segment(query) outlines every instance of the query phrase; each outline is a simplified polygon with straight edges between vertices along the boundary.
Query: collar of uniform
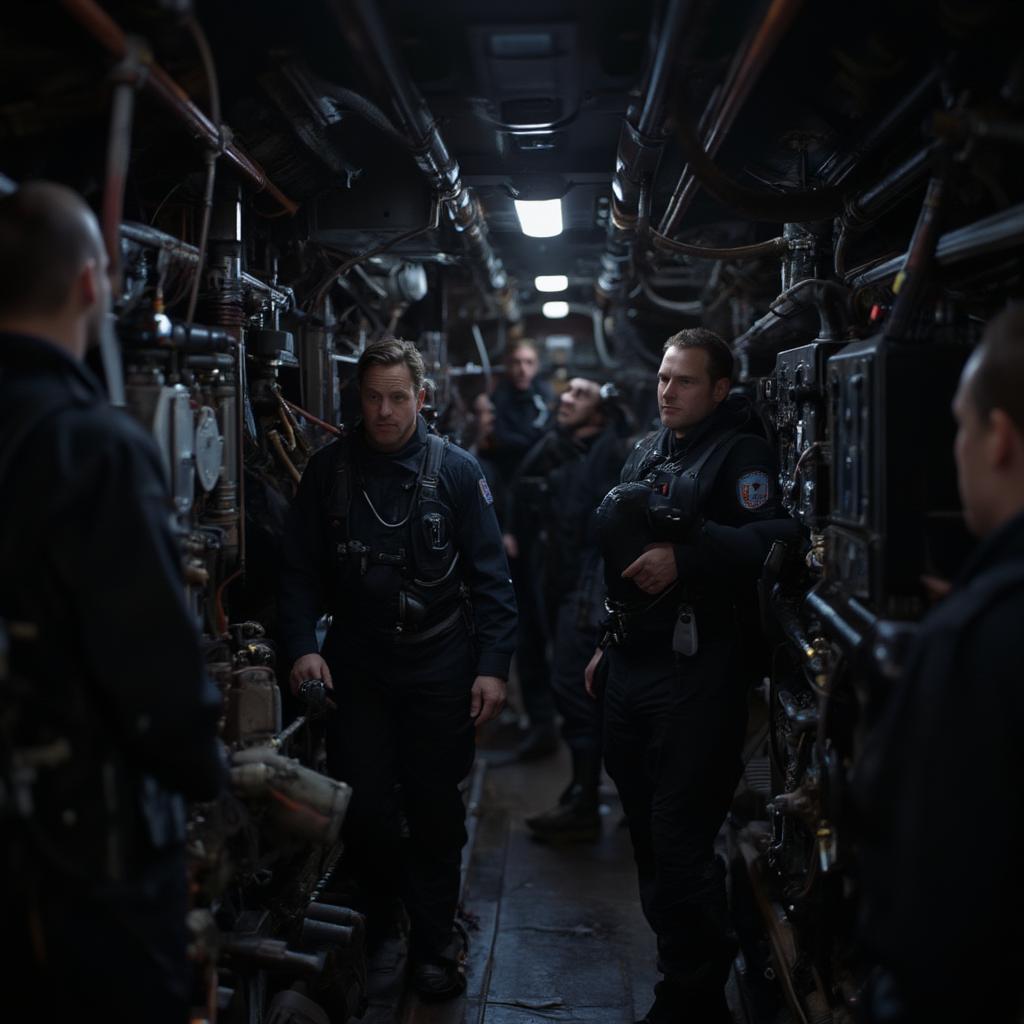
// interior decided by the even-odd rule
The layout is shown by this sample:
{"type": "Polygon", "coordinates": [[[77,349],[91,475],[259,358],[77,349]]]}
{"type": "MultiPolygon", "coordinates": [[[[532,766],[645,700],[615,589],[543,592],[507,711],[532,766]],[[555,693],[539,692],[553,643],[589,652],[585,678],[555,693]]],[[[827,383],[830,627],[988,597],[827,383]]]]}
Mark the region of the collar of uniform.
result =
{"type": "Polygon", "coordinates": [[[40,337],[0,331],[0,368],[12,370],[57,376],[66,380],[76,391],[85,392],[83,396],[92,399],[103,397],[104,392],[96,376],[82,363],[76,360],[61,348],[49,341],[40,337]]]}
{"type": "Polygon", "coordinates": [[[663,453],[672,456],[676,456],[696,450],[704,440],[713,434],[719,434],[726,430],[743,427],[749,420],[751,415],[750,401],[743,396],[730,394],[709,416],[692,428],[684,438],[680,439],[675,437],[674,433],[666,429],[666,447],[662,449],[663,453]]]}
{"type": "Polygon", "coordinates": [[[957,578],[957,587],[963,586],[995,565],[1009,561],[1024,560],[1024,512],[1020,512],[981,541],[969,557],[957,578]]]}
{"type": "Polygon", "coordinates": [[[428,434],[427,424],[423,417],[419,414],[415,432],[407,443],[397,452],[382,452],[371,447],[367,442],[362,422],[354,433],[358,443],[358,453],[359,461],[368,473],[372,474],[374,467],[399,467],[418,472],[428,434]]]}

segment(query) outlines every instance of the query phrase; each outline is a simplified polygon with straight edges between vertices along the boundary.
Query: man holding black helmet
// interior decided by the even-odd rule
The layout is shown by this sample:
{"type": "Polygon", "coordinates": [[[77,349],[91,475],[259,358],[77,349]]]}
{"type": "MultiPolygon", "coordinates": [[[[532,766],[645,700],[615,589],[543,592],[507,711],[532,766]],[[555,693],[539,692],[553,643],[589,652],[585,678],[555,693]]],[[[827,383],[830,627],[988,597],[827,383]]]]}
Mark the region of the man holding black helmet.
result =
{"type": "Polygon", "coordinates": [[[644,1024],[730,1021],[723,990],[736,946],[727,911],[723,867],[713,852],[713,840],[722,823],[741,772],[740,753],[745,732],[747,691],[753,670],[744,655],[759,639],[741,628],[741,609],[754,587],[772,536],[795,534],[795,523],[779,518],[776,459],[746,399],[729,396],[734,357],[716,334],[698,327],[680,332],[667,341],[658,375],[658,401],[662,428],[638,443],[623,468],[622,483],[608,494],[598,510],[598,528],[604,557],[610,616],[602,644],[587,667],[587,689],[593,693],[597,670],[605,678],[605,766],[618,787],[631,832],[644,912],[658,939],[659,967],[664,976],[644,1024]]]}

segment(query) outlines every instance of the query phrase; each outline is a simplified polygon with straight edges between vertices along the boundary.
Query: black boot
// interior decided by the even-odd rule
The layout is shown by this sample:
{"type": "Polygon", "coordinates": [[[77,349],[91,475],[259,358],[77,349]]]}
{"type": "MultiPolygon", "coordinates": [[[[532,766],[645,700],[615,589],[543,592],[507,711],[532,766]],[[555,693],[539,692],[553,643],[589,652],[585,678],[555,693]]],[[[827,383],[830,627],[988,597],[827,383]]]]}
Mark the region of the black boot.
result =
{"type": "Polygon", "coordinates": [[[465,965],[467,954],[467,938],[464,929],[457,925],[453,929],[452,938],[444,949],[435,954],[413,954],[412,985],[421,998],[427,1001],[445,1001],[460,995],[466,988],[465,965]]]}
{"type": "Polygon", "coordinates": [[[554,843],[595,842],[600,838],[601,830],[598,795],[598,782],[600,770],[599,756],[593,752],[573,751],[573,780],[554,808],[526,819],[526,824],[537,839],[554,843]]]}
{"type": "Polygon", "coordinates": [[[645,1015],[637,1024],[732,1024],[733,1020],[722,990],[686,990],[666,978],[655,985],[655,1001],[645,1015]]]}

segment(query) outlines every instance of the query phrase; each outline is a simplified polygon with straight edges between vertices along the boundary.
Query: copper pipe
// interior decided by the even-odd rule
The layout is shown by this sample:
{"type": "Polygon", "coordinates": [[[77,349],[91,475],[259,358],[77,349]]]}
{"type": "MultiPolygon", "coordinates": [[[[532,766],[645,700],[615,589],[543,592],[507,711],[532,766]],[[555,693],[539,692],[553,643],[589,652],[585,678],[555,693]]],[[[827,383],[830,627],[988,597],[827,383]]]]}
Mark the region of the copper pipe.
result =
{"type": "MultiPolygon", "coordinates": [[[[220,151],[222,142],[220,127],[212,123],[168,73],[152,60],[147,60],[145,84],[189,129],[196,138],[220,151]]],[[[62,7],[116,58],[123,59],[128,51],[128,44],[124,32],[108,14],[92,0],[61,0],[62,7]]],[[[282,193],[268,178],[262,167],[231,141],[223,144],[223,153],[256,187],[258,191],[266,191],[290,214],[295,214],[299,205],[282,193]]]]}
{"type": "Polygon", "coordinates": [[[341,436],[342,432],[339,428],[328,423],[317,417],[293,403],[282,397],[281,399],[287,407],[310,422],[318,426],[322,429],[337,436],[341,436]]]}
{"type": "Polygon", "coordinates": [[[786,242],[781,236],[757,243],[732,247],[712,247],[692,245],[668,238],[652,228],[649,233],[654,248],[665,252],[681,254],[696,258],[713,260],[726,259],[750,259],[768,255],[780,255],[786,251],[786,242]]]}
{"type": "MultiPolygon", "coordinates": [[[[724,87],[718,95],[719,100],[712,123],[703,140],[703,148],[711,158],[716,154],[760,75],[775,51],[802,3],[802,0],[773,0],[768,11],[739,58],[731,68],[724,87]]],[[[660,234],[671,236],[688,209],[699,185],[688,165],[681,173],[675,190],[659,227],[660,234]]]]}
{"type": "Polygon", "coordinates": [[[141,82],[142,72],[142,49],[138,40],[130,39],[126,41],[126,55],[113,71],[114,86],[101,217],[103,235],[108,257],[109,275],[114,294],[119,294],[121,286],[121,273],[120,232],[123,210],[124,193],[129,163],[134,111],[135,91],[141,82]]]}
{"type": "Polygon", "coordinates": [[[297,485],[301,482],[301,474],[289,458],[286,451],[280,434],[274,430],[268,430],[267,437],[270,442],[273,449],[279,460],[297,485]]]}

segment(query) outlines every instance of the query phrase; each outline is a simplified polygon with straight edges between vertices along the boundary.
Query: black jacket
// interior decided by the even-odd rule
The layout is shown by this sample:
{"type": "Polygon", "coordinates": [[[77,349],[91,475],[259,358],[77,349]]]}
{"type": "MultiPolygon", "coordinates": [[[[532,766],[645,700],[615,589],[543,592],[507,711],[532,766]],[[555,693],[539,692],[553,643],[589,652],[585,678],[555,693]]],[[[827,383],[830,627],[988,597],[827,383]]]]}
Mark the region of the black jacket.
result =
{"type": "MultiPolygon", "coordinates": [[[[799,536],[799,526],[787,518],[778,498],[778,465],[774,449],[762,435],[748,400],[740,396],[729,396],[707,419],[689,431],[680,441],[669,428],[662,428],[637,443],[622,469],[622,483],[640,481],[669,461],[680,473],[696,463],[708,448],[727,431],[737,431],[740,439],[732,446],[707,489],[699,514],[685,538],[674,546],[680,588],[723,607],[731,602],[739,589],[746,588],[758,578],[772,540],[776,537],[793,541],[799,536]]],[[[673,601],[662,601],[658,613],[645,617],[650,629],[668,627],[674,619],[673,601]]],[[[631,599],[642,604],[650,600],[630,584],[635,593],[631,599]]],[[[652,538],[635,538],[638,552],[652,538]]]]}
{"type": "Polygon", "coordinates": [[[527,519],[524,528],[527,535],[542,530],[546,540],[543,558],[545,600],[554,608],[562,596],[583,586],[589,586],[600,573],[600,549],[593,513],[607,492],[616,483],[629,443],[616,424],[608,424],[601,432],[583,439],[576,439],[557,429],[549,432],[538,441],[524,459],[513,487],[507,531],[518,534],[521,519],[527,519]]]}
{"type": "Polygon", "coordinates": [[[551,411],[552,397],[546,384],[536,379],[527,391],[520,390],[504,379],[496,388],[493,397],[495,412],[493,457],[499,471],[506,483],[510,483],[521,462],[529,450],[551,426],[551,411]]]}
{"type": "MultiPolygon", "coordinates": [[[[388,619],[393,592],[402,584],[398,576],[391,582],[386,573],[367,574],[360,583],[341,586],[328,519],[337,458],[343,449],[337,441],[316,453],[308,464],[289,515],[284,538],[279,617],[282,642],[289,660],[317,651],[315,624],[329,610],[334,617],[324,650],[359,649],[373,640],[372,627],[388,619]]],[[[454,532],[462,578],[468,588],[478,650],[477,674],[507,678],[510,660],[515,648],[516,608],[508,566],[490,492],[478,463],[469,452],[450,444],[440,471],[440,495],[455,515],[454,532]]],[[[365,444],[361,428],[357,427],[349,441],[351,455],[359,467],[351,500],[350,536],[369,546],[403,545],[405,531],[389,530],[375,520],[374,512],[390,524],[402,521],[415,498],[415,481],[422,461],[428,428],[421,417],[415,435],[401,451],[390,455],[374,451],[365,444]],[[361,492],[364,485],[373,510],[361,492]]]]}
{"type": "MultiPolygon", "coordinates": [[[[158,451],[146,431],[127,414],[111,408],[93,374],[54,345],[36,338],[0,333],[0,466],[0,583],[0,615],[10,621],[32,623],[39,638],[13,647],[12,666],[52,708],[70,734],[75,755],[61,787],[69,806],[97,799],[97,763],[111,757],[120,765],[121,780],[134,805],[119,812],[137,819],[152,846],[161,847],[183,840],[183,809],[175,792],[196,800],[215,797],[225,775],[216,728],[222,699],[206,674],[197,626],[185,602],[180,550],[169,528],[172,508],[158,451]]],[[[83,809],[58,842],[84,859],[96,819],[83,809]]]]}
{"type": "Polygon", "coordinates": [[[952,593],[923,619],[910,651],[903,679],[886,702],[880,721],[870,736],[855,779],[865,835],[863,933],[869,954],[889,975],[879,989],[872,1019],[897,1021],[952,1020],[1017,1021],[1021,1007],[1021,989],[1015,980],[1024,948],[1019,925],[1024,914],[1024,889],[1019,862],[1024,833],[1024,663],[1020,637],[1024,616],[1024,513],[982,541],[958,579],[952,593]]]}

